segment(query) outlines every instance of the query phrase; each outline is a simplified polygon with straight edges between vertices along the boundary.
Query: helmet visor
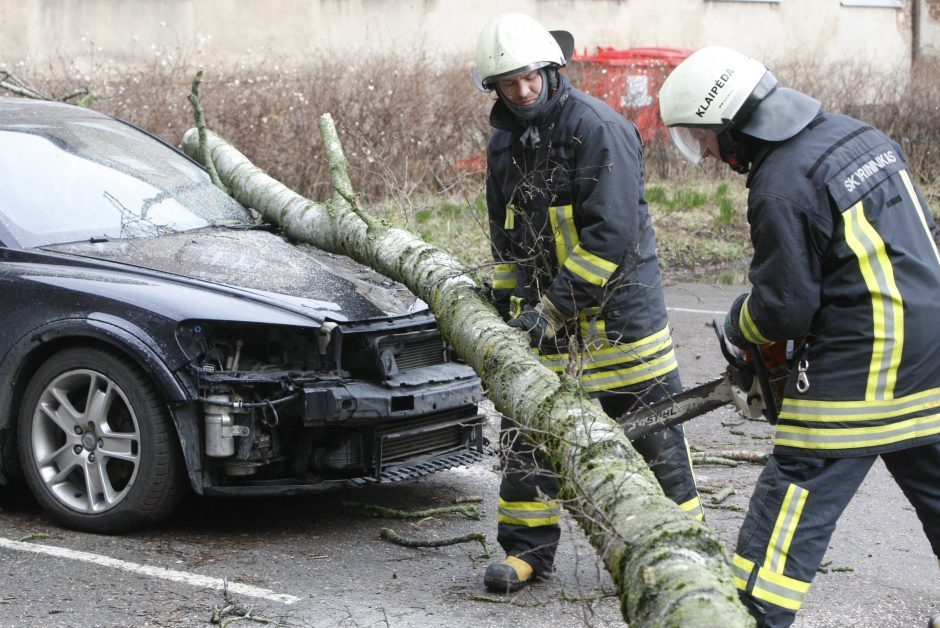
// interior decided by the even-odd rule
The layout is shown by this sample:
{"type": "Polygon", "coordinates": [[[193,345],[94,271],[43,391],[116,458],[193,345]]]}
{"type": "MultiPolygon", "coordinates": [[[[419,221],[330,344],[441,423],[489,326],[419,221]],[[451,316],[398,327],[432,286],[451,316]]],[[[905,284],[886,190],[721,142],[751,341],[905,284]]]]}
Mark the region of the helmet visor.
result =
{"type": "Polygon", "coordinates": [[[716,137],[715,131],[704,128],[693,128],[677,126],[673,126],[668,128],[674,143],[684,158],[694,164],[700,163],[707,151],[710,140],[716,137]]]}

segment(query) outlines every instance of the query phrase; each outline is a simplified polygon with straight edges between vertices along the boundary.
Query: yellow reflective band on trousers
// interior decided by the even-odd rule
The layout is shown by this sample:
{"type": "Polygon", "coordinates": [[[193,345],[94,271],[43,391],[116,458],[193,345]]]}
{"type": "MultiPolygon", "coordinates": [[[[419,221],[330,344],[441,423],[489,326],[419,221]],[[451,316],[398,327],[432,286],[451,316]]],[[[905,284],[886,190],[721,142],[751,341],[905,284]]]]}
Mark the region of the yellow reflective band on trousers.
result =
{"type": "Polygon", "coordinates": [[[579,238],[574,221],[572,204],[550,208],[549,213],[550,221],[554,237],[557,261],[559,269],[564,265],[569,254],[579,242],[579,238]]]}
{"type": "Polygon", "coordinates": [[[761,334],[752,318],[748,307],[750,296],[749,294],[745,299],[739,314],[739,328],[746,340],[753,343],[762,344],[766,344],[770,342],[765,336],[761,334]]]}
{"type": "Polygon", "coordinates": [[[513,289],[517,287],[518,283],[518,264],[514,263],[501,263],[495,265],[492,281],[492,287],[495,289],[513,289]]]}
{"type": "Polygon", "coordinates": [[[846,241],[858,260],[859,268],[870,294],[872,306],[874,340],[866,390],[866,399],[892,399],[904,342],[904,321],[903,302],[883,240],[865,216],[863,202],[859,201],[851,208],[843,212],[846,241]]]}
{"type": "Polygon", "coordinates": [[[594,285],[601,287],[605,286],[614,272],[617,268],[617,264],[609,261],[584,249],[579,242],[574,248],[564,263],[564,267],[582,279],[594,285]]]}
{"type": "Polygon", "coordinates": [[[733,570],[737,587],[747,592],[753,597],[793,611],[798,611],[811,584],[784,575],[788,554],[794,535],[799,524],[809,491],[795,484],[790,484],[782,504],[769,540],[763,565],[757,568],[757,573],[752,587],[749,591],[748,587],[756,564],[737,554],[733,558],[733,570]]]}
{"type": "Polygon", "coordinates": [[[738,589],[746,591],[755,598],[794,611],[799,610],[810,587],[810,583],[785,576],[781,574],[772,572],[762,567],[757,567],[758,572],[752,589],[748,592],[748,583],[752,573],[756,567],[754,563],[739,555],[735,554],[733,560],[732,567],[735,583],[738,589]]]}
{"type": "Polygon", "coordinates": [[[698,494],[697,481],[695,477],[695,472],[691,460],[691,452],[688,440],[683,437],[686,455],[686,461],[690,475],[695,486],[696,496],[692,499],[678,505],[681,509],[687,512],[694,513],[695,520],[703,521],[705,513],[698,494]]]}
{"type": "Polygon", "coordinates": [[[924,212],[909,175],[906,170],[900,170],[899,174],[908,193],[911,202],[917,212],[919,220],[927,240],[931,245],[939,266],[940,268],[940,253],[937,248],[932,232],[926,220],[924,212]]]}
{"type": "Polygon", "coordinates": [[[803,508],[809,493],[808,491],[794,484],[790,484],[776,521],[769,543],[763,568],[777,574],[783,574],[791,542],[802,514],[803,508]]]}
{"type": "Polygon", "coordinates": [[[693,514],[695,519],[700,521],[704,519],[704,510],[701,504],[700,498],[697,495],[696,497],[683,503],[679,504],[680,509],[691,514],[693,514]]]}
{"type": "Polygon", "coordinates": [[[559,524],[560,516],[560,506],[556,500],[524,502],[509,502],[499,497],[497,522],[529,527],[534,527],[559,524]]]}
{"type": "Polygon", "coordinates": [[[940,433],[940,387],[890,400],[864,401],[825,401],[784,398],[774,440],[775,445],[825,450],[876,447],[940,433]]]}

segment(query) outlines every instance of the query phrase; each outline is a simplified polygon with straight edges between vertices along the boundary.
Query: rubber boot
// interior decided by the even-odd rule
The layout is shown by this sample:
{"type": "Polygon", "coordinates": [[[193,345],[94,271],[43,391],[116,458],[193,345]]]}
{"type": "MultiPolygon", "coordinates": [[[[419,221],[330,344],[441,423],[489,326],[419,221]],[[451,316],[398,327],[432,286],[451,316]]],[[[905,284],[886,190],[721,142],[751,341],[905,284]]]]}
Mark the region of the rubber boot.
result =
{"type": "Polygon", "coordinates": [[[523,560],[513,556],[508,556],[502,562],[490,564],[485,571],[484,584],[488,590],[499,593],[511,593],[524,587],[534,579],[534,568],[523,560]]]}

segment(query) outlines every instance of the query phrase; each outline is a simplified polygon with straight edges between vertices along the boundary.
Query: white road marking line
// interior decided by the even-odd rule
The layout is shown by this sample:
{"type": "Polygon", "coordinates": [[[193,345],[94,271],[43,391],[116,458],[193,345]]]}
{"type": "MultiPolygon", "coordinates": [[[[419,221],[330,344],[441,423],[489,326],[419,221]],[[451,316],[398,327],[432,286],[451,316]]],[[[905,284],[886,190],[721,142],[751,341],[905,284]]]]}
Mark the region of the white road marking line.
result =
{"type": "Polygon", "coordinates": [[[227,587],[228,591],[239,594],[292,605],[302,599],[291,595],[277,593],[270,590],[230,581],[226,583],[223,579],[135,563],[96,554],[59,547],[11,540],[12,539],[0,538],[0,548],[29,552],[91,563],[102,566],[114,568],[141,575],[188,584],[198,587],[222,590],[227,587]]]}
{"type": "Polygon", "coordinates": [[[727,311],[718,311],[704,310],[692,309],[673,307],[668,307],[665,309],[680,312],[702,314],[721,315],[725,315],[727,311]]]}

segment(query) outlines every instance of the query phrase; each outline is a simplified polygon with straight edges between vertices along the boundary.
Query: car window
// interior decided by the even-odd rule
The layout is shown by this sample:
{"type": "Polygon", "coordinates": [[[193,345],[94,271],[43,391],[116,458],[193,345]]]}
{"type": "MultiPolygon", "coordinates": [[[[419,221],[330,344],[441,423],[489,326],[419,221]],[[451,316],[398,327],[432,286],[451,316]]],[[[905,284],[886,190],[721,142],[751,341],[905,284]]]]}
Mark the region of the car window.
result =
{"type": "Polygon", "coordinates": [[[206,172],[177,152],[134,128],[110,119],[90,120],[85,119],[0,129],[0,169],[7,183],[0,187],[0,239],[6,242],[13,240],[25,248],[83,240],[151,237],[215,225],[253,222],[247,210],[211,183],[206,172]]]}

